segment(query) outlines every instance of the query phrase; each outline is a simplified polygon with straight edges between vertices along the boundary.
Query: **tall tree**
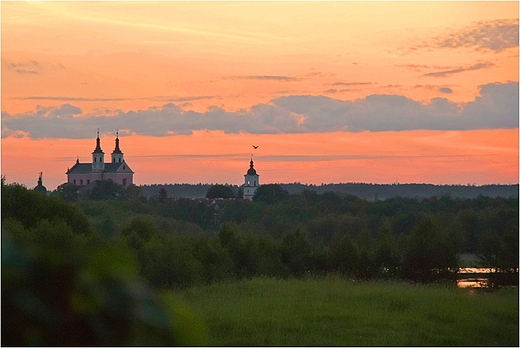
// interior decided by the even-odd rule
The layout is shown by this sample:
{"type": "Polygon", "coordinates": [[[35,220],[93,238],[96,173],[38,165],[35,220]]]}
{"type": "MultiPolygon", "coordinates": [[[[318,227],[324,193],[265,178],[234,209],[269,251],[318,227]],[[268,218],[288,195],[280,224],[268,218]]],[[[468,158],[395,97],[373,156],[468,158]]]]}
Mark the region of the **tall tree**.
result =
{"type": "Polygon", "coordinates": [[[306,233],[299,229],[294,232],[287,233],[283,238],[281,245],[281,258],[283,263],[293,276],[301,276],[311,269],[312,255],[312,247],[307,237],[306,233]]]}
{"type": "Polygon", "coordinates": [[[165,188],[163,187],[161,187],[158,192],[157,197],[160,203],[164,203],[168,198],[168,194],[165,188]]]}
{"type": "Polygon", "coordinates": [[[439,223],[431,216],[425,216],[414,228],[410,236],[408,245],[404,255],[403,266],[404,277],[416,281],[427,283],[442,280],[454,280],[455,272],[457,265],[457,253],[458,251],[439,223]]]}

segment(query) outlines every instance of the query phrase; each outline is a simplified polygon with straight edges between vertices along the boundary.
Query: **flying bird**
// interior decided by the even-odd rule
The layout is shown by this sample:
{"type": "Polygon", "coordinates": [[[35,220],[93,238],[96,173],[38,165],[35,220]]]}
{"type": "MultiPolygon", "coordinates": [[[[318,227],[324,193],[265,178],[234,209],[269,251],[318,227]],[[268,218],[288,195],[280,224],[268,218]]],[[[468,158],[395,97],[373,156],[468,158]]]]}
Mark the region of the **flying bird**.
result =
{"type": "Polygon", "coordinates": [[[259,146],[252,145],[254,149],[257,149],[258,147],[259,146]]]}

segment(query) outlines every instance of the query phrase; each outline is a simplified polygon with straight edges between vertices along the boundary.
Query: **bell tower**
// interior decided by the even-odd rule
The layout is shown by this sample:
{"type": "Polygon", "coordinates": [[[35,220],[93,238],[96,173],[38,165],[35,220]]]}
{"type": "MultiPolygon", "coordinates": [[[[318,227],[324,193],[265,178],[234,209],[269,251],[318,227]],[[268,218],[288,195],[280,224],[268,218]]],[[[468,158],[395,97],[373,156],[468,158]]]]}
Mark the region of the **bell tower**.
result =
{"type": "Polygon", "coordinates": [[[100,147],[99,128],[97,132],[96,146],[95,150],[92,153],[92,172],[100,172],[104,171],[105,167],[104,158],[104,153],[100,147]]]}
{"type": "Polygon", "coordinates": [[[243,198],[245,199],[252,200],[253,197],[256,190],[260,185],[259,180],[259,176],[254,168],[254,163],[251,157],[250,166],[250,167],[245,175],[245,182],[243,186],[243,190],[244,194],[243,198]]]}
{"type": "Polygon", "coordinates": [[[111,155],[111,159],[112,163],[122,163],[123,161],[123,154],[121,150],[120,149],[119,144],[118,131],[116,131],[115,149],[114,150],[111,155]]]}

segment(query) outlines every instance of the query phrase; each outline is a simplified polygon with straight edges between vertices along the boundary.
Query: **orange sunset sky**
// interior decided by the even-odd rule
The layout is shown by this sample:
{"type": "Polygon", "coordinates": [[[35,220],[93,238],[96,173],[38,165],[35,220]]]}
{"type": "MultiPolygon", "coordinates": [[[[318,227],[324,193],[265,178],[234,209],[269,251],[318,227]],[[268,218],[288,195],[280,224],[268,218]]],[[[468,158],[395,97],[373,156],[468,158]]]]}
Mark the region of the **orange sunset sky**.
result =
{"type": "Polygon", "coordinates": [[[115,131],[119,130],[120,144],[137,184],[188,183],[219,183],[242,184],[252,153],[261,183],[337,183],[342,182],[464,184],[518,183],[519,153],[518,24],[519,2],[143,2],[123,1],[101,2],[27,2],[1,2],[1,109],[2,113],[1,172],[8,182],[18,182],[33,188],[41,171],[47,189],[52,190],[66,181],[65,171],[77,161],[90,162],[98,128],[101,134],[101,145],[107,159],[114,148],[115,131]]]}

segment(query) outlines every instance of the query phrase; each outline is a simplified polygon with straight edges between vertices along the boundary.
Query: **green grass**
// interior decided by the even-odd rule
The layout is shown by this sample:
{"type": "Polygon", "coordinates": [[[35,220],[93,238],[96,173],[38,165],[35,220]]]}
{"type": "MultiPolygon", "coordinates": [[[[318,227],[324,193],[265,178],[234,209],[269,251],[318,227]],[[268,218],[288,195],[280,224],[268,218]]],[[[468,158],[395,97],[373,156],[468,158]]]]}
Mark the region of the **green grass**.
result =
{"type": "Polygon", "coordinates": [[[464,289],[451,289],[443,287],[413,285],[402,283],[363,282],[359,283],[343,279],[283,280],[260,278],[242,282],[214,284],[210,286],[189,289],[178,294],[204,319],[209,331],[209,345],[222,346],[414,346],[518,346],[518,289],[504,289],[494,293],[474,292],[464,289]]]}

